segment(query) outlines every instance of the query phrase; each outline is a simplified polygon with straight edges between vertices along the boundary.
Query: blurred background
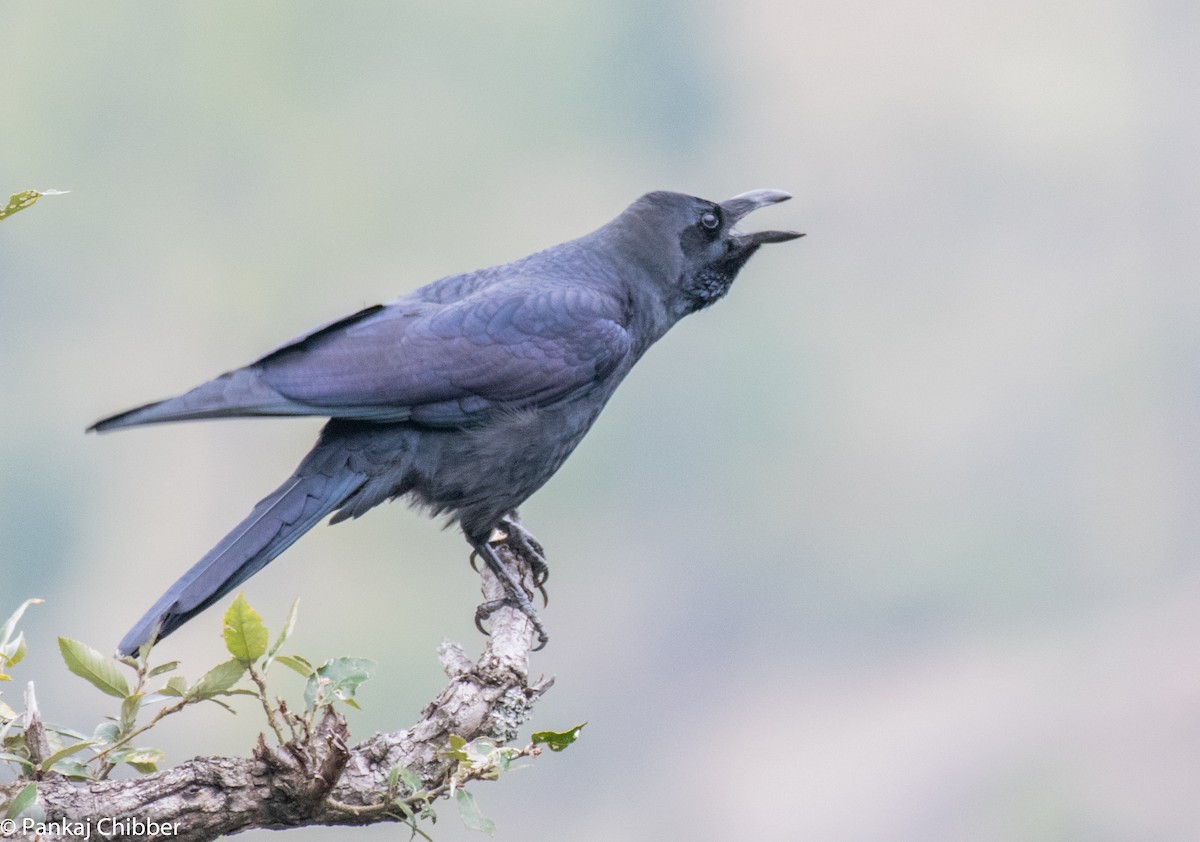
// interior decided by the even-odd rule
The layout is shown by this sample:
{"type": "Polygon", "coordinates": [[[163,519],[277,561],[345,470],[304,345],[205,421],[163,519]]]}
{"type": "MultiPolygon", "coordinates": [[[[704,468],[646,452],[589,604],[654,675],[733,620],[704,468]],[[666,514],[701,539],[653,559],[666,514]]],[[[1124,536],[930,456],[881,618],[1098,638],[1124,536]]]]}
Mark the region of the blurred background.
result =
{"type": "MultiPolygon", "coordinates": [[[[89,728],[114,707],[61,666],[54,635],[77,637],[107,652],[164,588],[285,477],[314,440],[319,420],[270,420],[181,425],[89,437],[82,429],[102,415],[186,389],[320,323],[458,271],[503,262],[598,227],[646,190],[675,189],[718,200],[754,187],[787,188],[797,199],[755,217],[757,225],[805,229],[805,241],[763,249],[720,305],[683,323],[634,370],[578,453],[522,511],[552,559],[549,647],[533,664],[558,682],[537,708],[531,730],[590,723],[576,747],[474,791],[502,839],[1179,840],[1200,838],[1200,516],[1200,288],[1199,5],[1181,2],[819,2],[385,3],[239,2],[80,4],[11,0],[0,7],[0,191],[70,189],[0,224],[0,617],[31,595],[48,600],[26,616],[31,652],[7,694],[35,678],[47,718],[89,728]]],[[[444,682],[433,650],[444,635],[479,650],[471,619],[479,592],[462,537],[395,505],[334,529],[318,528],[244,588],[273,629],[302,596],[294,649],[314,659],[359,654],[380,664],[349,720],[357,737],[410,724],[444,682]]],[[[157,741],[175,763],[197,753],[246,753],[261,721],[248,704],[236,718],[214,708],[163,726],[157,741]]],[[[190,676],[223,658],[219,611],[209,611],[162,645],[190,676]]],[[[402,828],[292,831],[288,839],[394,839],[402,828]]],[[[435,839],[477,839],[445,805],[435,839]]],[[[300,679],[278,675],[279,691],[299,695],[300,679]]]]}

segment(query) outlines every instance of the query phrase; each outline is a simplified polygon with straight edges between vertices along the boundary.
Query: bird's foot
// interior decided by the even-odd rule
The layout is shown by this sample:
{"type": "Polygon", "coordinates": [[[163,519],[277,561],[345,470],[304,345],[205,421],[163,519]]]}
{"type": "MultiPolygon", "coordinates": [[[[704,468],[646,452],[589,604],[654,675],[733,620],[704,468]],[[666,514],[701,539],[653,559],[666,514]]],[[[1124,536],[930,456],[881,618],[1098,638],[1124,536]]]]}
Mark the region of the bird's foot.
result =
{"type": "MultiPolygon", "coordinates": [[[[499,531],[506,533],[499,538],[499,542],[507,542],[520,552],[521,556],[530,566],[534,584],[543,597],[543,606],[548,605],[548,594],[545,588],[549,575],[549,566],[546,560],[545,551],[540,543],[520,522],[515,513],[500,520],[499,531]]],[[[492,543],[497,543],[494,532],[492,543]]]]}
{"type": "MultiPolygon", "coordinates": [[[[472,562],[476,556],[481,557],[496,577],[506,595],[498,599],[492,599],[479,606],[476,613],[476,627],[485,634],[482,623],[500,607],[507,606],[520,610],[529,620],[538,638],[538,644],[533,651],[541,650],[548,641],[548,634],[524,586],[504,563],[492,542],[488,541],[474,546],[475,551],[472,555],[472,562]]],[[[522,559],[528,561],[525,557],[524,553],[520,553],[522,559]]]]}
{"type": "Polygon", "coordinates": [[[549,638],[541,619],[533,605],[526,598],[523,602],[507,596],[502,598],[486,601],[478,606],[475,615],[475,625],[480,632],[485,635],[489,634],[482,624],[497,610],[503,607],[512,607],[523,612],[533,627],[538,639],[538,643],[531,651],[540,651],[548,642],[549,638]]]}

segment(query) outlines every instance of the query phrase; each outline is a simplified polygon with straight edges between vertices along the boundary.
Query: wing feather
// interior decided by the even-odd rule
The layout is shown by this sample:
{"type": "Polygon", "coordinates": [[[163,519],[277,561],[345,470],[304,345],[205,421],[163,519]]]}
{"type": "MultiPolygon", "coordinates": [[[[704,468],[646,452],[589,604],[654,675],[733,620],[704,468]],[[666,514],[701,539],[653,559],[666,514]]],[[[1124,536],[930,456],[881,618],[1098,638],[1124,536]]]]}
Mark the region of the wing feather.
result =
{"type": "Polygon", "coordinates": [[[461,425],[496,407],[546,406],[570,398],[610,372],[630,353],[631,340],[620,320],[620,308],[611,299],[586,288],[564,289],[558,284],[520,284],[501,296],[496,288],[443,305],[401,300],[343,325],[336,324],[277,351],[257,363],[264,382],[285,399],[332,416],[378,420],[411,418],[434,425],[461,425]]]}

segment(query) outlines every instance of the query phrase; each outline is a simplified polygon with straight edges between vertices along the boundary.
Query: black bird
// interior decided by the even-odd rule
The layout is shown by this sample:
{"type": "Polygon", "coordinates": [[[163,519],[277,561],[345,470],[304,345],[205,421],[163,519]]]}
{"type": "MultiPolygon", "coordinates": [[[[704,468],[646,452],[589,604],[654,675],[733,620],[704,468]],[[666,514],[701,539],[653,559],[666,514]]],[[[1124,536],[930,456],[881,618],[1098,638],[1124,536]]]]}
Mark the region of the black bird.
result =
{"type": "Polygon", "coordinates": [[[161,639],[262,568],[326,515],[336,511],[331,523],[358,516],[380,503],[398,497],[459,524],[468,542],[504,582],[508,600],[529,615],[543,645],[547,636],[523,588],[505,568],[490,541],[496,529],[511,534],[534,563],[539,585],[546,573],[537,543],[517,522],[514,510],[554,474],[587,432],[622,379],[647,349],[681,318],[723,298],[741,268],[760,246],[803,236],[793,231],[738,232],[734,226],[751,211],[791,198],[779,190],[755,190],[718,203],[672,192],[648,193],[599,230],[507,264],[443,278],[384,305],[373,306],[309,332],[251,363],[174,397],[106,418],[88,429],[98,431],[173,421],[241,416],[329,416],[315,447],[281,486],[257,504],[250,514],[166,592],[121,640],[118,653],[129,656],[150,640],[161,639]]]}

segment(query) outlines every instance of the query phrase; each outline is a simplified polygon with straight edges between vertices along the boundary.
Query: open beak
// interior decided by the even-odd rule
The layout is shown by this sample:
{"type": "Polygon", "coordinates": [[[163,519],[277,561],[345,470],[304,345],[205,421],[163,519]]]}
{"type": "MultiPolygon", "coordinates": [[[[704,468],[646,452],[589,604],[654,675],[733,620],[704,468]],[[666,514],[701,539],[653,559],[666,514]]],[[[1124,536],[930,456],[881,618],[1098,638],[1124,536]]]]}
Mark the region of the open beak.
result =
{"type": "MultiPolygon", "coordinates": [[[[790,194],[782,191],[769,189],[759,189],[740,194],[721,203],[721,207],[729,224],[735,224],[748,214],[760,208],[775,204],[792,198],[790,194]]],[[[771,230],[735,235],[746,245],[760,245],[766,243],[784,242],[804,236],[803,233],[787,230],[771,230]]]]}

